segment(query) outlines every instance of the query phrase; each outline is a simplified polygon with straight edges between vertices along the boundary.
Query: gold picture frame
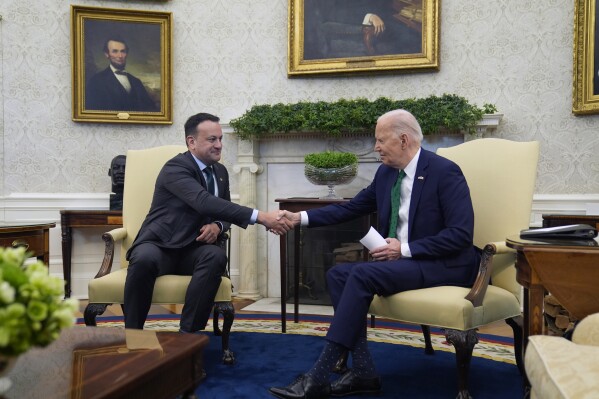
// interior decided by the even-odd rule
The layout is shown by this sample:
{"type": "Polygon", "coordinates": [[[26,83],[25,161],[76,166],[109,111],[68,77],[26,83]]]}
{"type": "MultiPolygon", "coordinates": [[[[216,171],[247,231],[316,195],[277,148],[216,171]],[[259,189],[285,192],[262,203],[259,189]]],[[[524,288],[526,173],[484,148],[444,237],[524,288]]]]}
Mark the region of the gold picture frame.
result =
{"type": "Polygon", "coordinates": [[[288,43],[288,76],[393,71],[439,70],[439,0],[381,0],[368,2],[361,0],[289,0],[288,43]]]}
{"type": "Polygon", "coordinates": [[[597,15],[598,10],[597,5],[597,0],[576,0],[575,7],[574,55],[573,98],[573,104],[572,111],[576,114],[590,114],[599,113],[599,54],[596,50],[599,45],[599,32],[596,25],[598,20],[597,15]]]}
{"type": "Polygon", "coordinates": [[[71,5],[72,102],[73,106],[72,120],[79,122],[131,123],[146,124],[172,124],[172,13],[162,12],[103,8],[71,5]]]}

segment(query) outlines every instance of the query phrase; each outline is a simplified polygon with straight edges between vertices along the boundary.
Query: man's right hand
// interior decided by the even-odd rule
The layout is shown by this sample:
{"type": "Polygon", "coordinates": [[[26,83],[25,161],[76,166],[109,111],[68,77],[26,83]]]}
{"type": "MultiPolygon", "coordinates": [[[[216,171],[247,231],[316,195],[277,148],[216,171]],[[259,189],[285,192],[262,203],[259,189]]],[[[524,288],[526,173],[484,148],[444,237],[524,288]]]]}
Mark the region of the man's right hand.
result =
{"type": "Polygon", "coordinates": [[[257,223],[264,225],[268,231],[278,235],[280,234],[284,234],[288,231],[294,227],[293,222],[286,218],[279,216],[280,211],[274,210],[275,211],[267,212],[259,211],[257,218],[257,223]]]}
{"type": "Polygon", "coordinates": [[[300,224],[301,220],[301,217],[299,212],[293,213],[285,210],[281,210],[278,214],[279,218],[283,218],[287,219],[292,223],[294,227],[300,224]]]}

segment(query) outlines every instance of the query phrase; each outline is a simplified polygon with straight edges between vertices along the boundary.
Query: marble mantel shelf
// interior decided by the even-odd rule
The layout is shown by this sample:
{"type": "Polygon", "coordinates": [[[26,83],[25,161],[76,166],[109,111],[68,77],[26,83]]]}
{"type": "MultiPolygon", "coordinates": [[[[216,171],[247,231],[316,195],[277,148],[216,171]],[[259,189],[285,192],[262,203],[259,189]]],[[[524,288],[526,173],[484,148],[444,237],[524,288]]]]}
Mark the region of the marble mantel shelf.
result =
{"type": "MultiPolygon", "coordinates": [[[[325,150],[348,151],[357,154],[360,160],[358,176],[351,184],[339,187],[338,194],[344,196],[353,196],[371,180],[379,163],[378,154],[373,151],[373,132],[346,133],[335,136],[318,133],[298,133],[274,135],[256,140],[237,140],[237,155],[233,162],[233,172],[238,174],[239,204],[263,210],[277,209],[274,199],[297,196],[310,197],[318,197],[321,187],[310,184],[303,175],[303,159],[306,154],[325,150]]],[[[239,229],[238,248],[232,248],[238,252],[239,274],[238,297],[258,300],[264,292],[268,297],[280,296],[280,278],[278,237],[269,235],[264,230],[250,227],[246,229],[239,229]]],[[[464,134],[465,141],[490,135],[496,130],[503,116],[502,114],[486,114],[475,128],[475,134],[464,134]]],[[[227,125],[223,125],[224,132],[234,137],[233,129],[227,125]]],[[[435,148],[424,146],[431,150],[435,148]]]]}

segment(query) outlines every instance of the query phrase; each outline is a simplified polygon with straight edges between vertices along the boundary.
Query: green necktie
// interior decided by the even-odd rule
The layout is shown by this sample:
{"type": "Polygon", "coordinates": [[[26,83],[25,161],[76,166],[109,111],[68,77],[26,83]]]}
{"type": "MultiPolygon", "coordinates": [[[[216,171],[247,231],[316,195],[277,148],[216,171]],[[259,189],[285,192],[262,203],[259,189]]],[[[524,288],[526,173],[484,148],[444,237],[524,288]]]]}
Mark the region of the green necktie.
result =
{"type": "Polygon", "coordinates": [[[401,169],[391,191],[391,212],[389,222],[389,231],[388,238],[397,238],[397,232],[398,214],[400,205],[401,185],[402,180],[405,176],[405,172],[401,169]]]}
{"type": "Polygon", "coordinates": [[[209,192],[214,195],[215,193],[215,186],[214,182],[213,171],[211,166],[209,166],[204,169],[207,179],[206,178],[207,183],[207,187],[209,192]]]}

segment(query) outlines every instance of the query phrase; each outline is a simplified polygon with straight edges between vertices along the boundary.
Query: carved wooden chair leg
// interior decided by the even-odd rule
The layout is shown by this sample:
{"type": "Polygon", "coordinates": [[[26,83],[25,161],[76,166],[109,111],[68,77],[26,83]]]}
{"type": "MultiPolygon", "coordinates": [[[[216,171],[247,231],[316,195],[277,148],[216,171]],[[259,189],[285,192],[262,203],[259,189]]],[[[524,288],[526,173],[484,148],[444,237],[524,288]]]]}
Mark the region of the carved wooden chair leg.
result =
{"type": "Polygon", "coordinates": [[[517,316],[517,317],[506,319],[505,322],[511,327],[513,331],[514,341],[514,351],[516,363],[520,373],[523,377],[525,374],[523,359],[523,347],[522,343],[523,335],[523,330],[522,326],[523,320],[522,316],[517,316]]]}
{"type": "Polygon", "coordinates": [[[449,329],[445,329],[445,335],[448,342],[453,345],[456,351],[456,357],[458,372],[458,389],[459,391],[456,399],[472,399],[468,391],[468,374],[474,346],[478,343],[478,335],[476,329],[464,331],[449,329]]]}
{"type": "Polygon", "coordinates": [[[235,363],[234,354],[229,347],[229,341],[230,333],[234,318],[234,308],[232,302],[216,302],[214,306],[214,315],[213,319],[215,335],[222,335],[223,363],[226,364],[231,365],[235,363]],[[222,333],[218,326],[218,314],[223,314],[223,324],[222,333]]]}
{"type": "Polygon", "coordinates": [[[93,303],[87,305],[84,311],[84,321],[86,326],[96,326],[96,317],[103,314],[107,308],[108,304],[97,304],[93,303]]]}
{"type": "Polygon", "coordinates": [[[433,355],[434,351],[431,340],[430,326],[426,325],[421,325],[421,327],[423,334],[425,342],[425,354],[429,355],[433,355]]]}

